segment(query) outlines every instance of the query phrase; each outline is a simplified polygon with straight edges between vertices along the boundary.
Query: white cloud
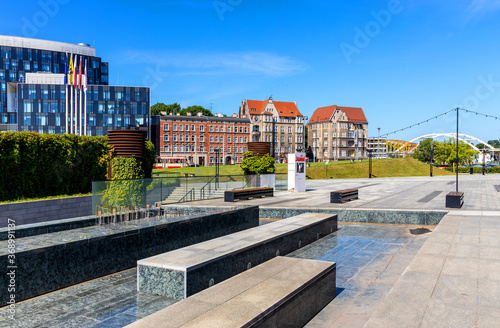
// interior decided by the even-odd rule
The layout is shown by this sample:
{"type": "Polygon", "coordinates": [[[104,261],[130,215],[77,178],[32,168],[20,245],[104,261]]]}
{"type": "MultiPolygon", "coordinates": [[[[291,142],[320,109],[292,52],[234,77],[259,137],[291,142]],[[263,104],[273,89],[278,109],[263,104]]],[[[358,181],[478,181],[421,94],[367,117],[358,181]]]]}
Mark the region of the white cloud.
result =
{"type": "Polygon", "coordinates": [[[180,75],[223,75],[246,74],[253,74],[275,76],[280,76],[289,75],[306,69],[306,65],[290,57],[277,55],[259,51],[239,52],[194,52],[164,51],[160,52],[150,51],[134,51],[130,50],[119,56],[121,63],[159,65],[164,70],[174,70],[172,73],[180,75]]]}

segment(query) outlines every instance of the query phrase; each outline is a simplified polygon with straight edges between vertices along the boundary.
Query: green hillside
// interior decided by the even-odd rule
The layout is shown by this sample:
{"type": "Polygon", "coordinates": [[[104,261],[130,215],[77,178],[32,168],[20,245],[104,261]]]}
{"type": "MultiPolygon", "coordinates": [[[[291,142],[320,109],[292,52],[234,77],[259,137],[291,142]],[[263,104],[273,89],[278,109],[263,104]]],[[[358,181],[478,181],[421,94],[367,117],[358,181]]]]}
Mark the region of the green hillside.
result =
{"type": "MultiPolygon", "coordinates": [[[[306,174],[308,179],[323,179],[368,178],[369,163],[367,159],[362,162],[336,162],[330,161],[328,166],[325,167],[324,163],[310,163],[310,167],[306,168],[306,174]]],[[[429,165],[414,159],[408,158],[403,159],[380,159],[372,161],[372,173],[373,177],[395,177],[418,176],[429,176],[429,165]]],[[[154,170],[154,173],[159,173],[162,177],[173,172],[182,173],[190,173],[203,176],[210,176],[215,174],[215,166],[209,167],[194,167],[178,169],[172,169],[154,170]]],[[[242,174],[242,170],[239,170],[239,165],[220,166],[220,175],[237,175],[242,174]]],[[[437,168],[433,168],[433,175],[452,175],[453,173],[437,168]]],[[[277,164],[277,173],[287,173],[287,164],[277,164]]]]}

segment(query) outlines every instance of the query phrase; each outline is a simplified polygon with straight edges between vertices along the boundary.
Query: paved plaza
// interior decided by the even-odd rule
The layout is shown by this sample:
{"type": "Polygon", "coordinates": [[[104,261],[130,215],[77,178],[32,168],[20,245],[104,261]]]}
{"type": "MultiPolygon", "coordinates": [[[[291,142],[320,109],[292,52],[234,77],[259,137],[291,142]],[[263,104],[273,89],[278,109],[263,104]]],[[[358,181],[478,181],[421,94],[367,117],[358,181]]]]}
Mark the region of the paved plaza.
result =
{"type": "MultiPolygon", "coordinates": [[[[500,327],[500,175],[460,175],[459,190],[465,192],[465,202],[462,209],[452,210],[445,208],[445,194],[455,190],[455,176],[433,177],[327,180],[308,180],[306,193],[276,192],[274,197],[252,199],[231,204],[219,199],[186,203],[185,206],[204,206],[253,205],[271,208],[301,207],[314,209],[355,208],[385,210],[436,210],[449,211],[437,226],[374,224],[340,222],[338,231],[287,255],[293,257],[337,262],[337,297],[309,322],[307,327],[500,327]],[[330,204],[328,192],[347,188],[359,188],[359,199],[342,204],[330,204]]],[[[172,299],[137,292],[135,268],[108,276],[19,303],[17,327],[122,327],[176,302],[172,299]]],[[[9,323],[3,319],[5,308],[0,310],[0,326],[9,323]]],[[[261,225],[272,222],[272,219],[261,218],[261,225]]]]}

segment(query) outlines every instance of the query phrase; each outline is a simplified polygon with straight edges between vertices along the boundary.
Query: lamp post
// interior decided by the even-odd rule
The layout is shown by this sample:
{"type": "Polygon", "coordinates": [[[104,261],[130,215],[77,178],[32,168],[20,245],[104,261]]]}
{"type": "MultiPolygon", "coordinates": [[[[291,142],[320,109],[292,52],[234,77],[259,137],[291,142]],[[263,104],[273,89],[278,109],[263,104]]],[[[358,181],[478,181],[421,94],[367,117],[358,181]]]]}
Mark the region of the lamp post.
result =
{"type": "Polygon", "coordinates": [[[380,129],[382,128],[378,127],[377,130],[378,128],[378,137],[377,146],[377,150],[376,150],[378,154],[378,158],[380,158],[380,129]]]}
{"type": "Polygon", "coordinates": [[[433,175],[433,140],[431,144],[430,157],[430,177],[434,176],[433,175]]]}
{"type": "Polygon", "coordinates": [[[372,151],[374,151],[370,149],[368,150],[369,166],[369,178],[372,178],[372,151]]]}
{"type": "Polygon", "coordinates": [[[303,130],[302,128],[303,139],[302,152],[306,153],[305,146],[305,126],[304,121],[307,121],[308,120],[308,116],[304,116],[303,119],[303,126],[302,124],[303,130]]]}
{"type": "Polygon", "coordinates": [[[219,153],[220,151],[218,147],[217,147],[214,149],[216,157],[215,173],[216,179],[215,177],[216,183],[215,182],[216,190],[218,186],[219,168],[219,153]]]}

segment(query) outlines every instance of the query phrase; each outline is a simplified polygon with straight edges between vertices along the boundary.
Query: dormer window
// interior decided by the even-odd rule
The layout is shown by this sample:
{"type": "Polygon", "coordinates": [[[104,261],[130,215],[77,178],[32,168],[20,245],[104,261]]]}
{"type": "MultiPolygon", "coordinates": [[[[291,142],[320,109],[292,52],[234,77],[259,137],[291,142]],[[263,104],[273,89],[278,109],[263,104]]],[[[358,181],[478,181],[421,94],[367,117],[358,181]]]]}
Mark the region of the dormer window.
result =
{"type": "Polygon", "coordinates": [[[256,112],[257,111],[256,108],[251,108],[252,113],[253,112],[256,112]]]}

